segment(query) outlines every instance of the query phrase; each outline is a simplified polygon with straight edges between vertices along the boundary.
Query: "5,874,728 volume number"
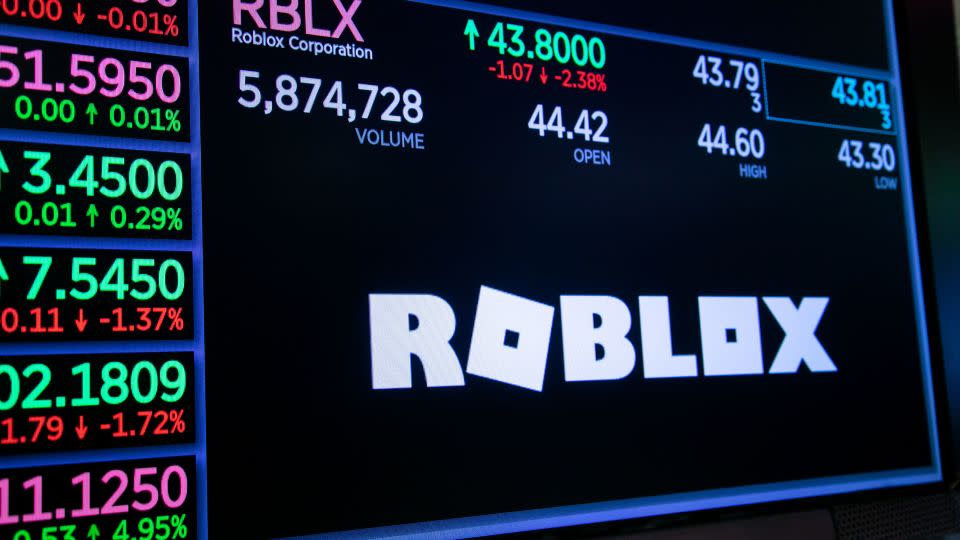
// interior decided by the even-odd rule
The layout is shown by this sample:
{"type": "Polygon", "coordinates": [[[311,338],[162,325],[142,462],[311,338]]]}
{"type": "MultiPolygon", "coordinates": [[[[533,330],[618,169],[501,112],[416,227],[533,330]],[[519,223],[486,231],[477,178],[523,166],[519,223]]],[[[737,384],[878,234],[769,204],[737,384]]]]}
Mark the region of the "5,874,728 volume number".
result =
{"type": "MultiPolygon", "coordinates": [[[[340,81],[331,82],[322,103],[323,108],[334,110],[338,117],[345,117],[351,123],[358,119],[367,120],[375,113],[375,106],[380,113],[379,118],[383,122],[419,124],[424,119],[423,99],[419,91],[412,89],[401,90],[394,87],[363,83],[357,84],[356,90],[364,95],[365,103],[361,111],[352,103],[350,95],[345,102],[344,82],[340,81]]],[[[323,82],[320,78],[303,76],[297,77],[287,74],[278,75],[275,80],[273,96],[264,101],[264,92],[258,84],[261,75],[259,71],[241,70],[239,74],[239,87],[240,95],[237,101],[241,106],[251,109],[262,108],[264,114],[269,115],[276,109],[286,112],[312,113],[319,97],[323,82]],[[302,92],[305,87],[309,92],[302,92]]]]}

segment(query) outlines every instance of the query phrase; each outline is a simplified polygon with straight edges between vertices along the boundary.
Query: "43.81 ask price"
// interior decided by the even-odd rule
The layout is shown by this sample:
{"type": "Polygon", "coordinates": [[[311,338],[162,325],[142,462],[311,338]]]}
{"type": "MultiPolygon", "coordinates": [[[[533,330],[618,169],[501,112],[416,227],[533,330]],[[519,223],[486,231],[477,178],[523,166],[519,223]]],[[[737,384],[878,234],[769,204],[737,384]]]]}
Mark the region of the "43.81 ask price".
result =
{"type": "MultiPolygon", "coordinates": [[[[334,111],[338,117],[344,117],[351,123],[358,119],[365,120],[377,115],[382,122],[418,124],[424,119],[422,95],[415,89],[400,90],[394,87],[360,83],[355,87],[360,96],[349,96],[345,102],[344,82],[334,80],[329,86],[321,103],[322,107],[334,111]],[[362,110],[358,103],[363,103],[362,110]]],[[[269,115],[276,109],[286,112],[312,113],[317,104],[324,84],[320,78],[282,74],[276,77],[272,90],[262,90],[260,86],[260,71],[240,70],[239,75],[239,105],[249,109],[262,109],[264,115],[269,115]],[[265,92],[273,92],[272,96],[264,96],[265,92]]]]}

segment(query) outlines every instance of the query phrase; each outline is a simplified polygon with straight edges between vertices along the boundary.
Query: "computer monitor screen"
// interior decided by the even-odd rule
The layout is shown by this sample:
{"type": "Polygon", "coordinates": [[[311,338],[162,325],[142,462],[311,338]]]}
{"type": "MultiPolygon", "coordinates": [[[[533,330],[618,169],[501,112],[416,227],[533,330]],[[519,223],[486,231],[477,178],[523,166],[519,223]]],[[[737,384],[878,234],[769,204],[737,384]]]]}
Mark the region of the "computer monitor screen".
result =
{"type": "Polygon", "coordinates": [[[155,539],[418,536],[460,538],[932,484],[943,481],[925,285],[893,2],[678,1],[653,3],[510,0],[2,0],[0,18],[0,536],[17,540],[87,538],[155,539]]]}

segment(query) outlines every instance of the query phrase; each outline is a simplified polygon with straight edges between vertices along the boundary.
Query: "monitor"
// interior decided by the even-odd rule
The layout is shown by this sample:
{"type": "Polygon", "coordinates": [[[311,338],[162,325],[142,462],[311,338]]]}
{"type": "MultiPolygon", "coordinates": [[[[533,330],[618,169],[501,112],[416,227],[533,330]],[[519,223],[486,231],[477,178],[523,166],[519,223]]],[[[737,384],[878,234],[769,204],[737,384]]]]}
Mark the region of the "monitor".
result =
{"type": "Polygon", "coordinates": [[[757,0],[594,3],[522,0],[2,0],[0,18],[0,536],[16,540],[361,537],[459,538],[829,498],[945,485],[949,478],[938,329],[923,211],[923,190],[903,36],[904,6],[892,0],[780,3],[757,0]]]}

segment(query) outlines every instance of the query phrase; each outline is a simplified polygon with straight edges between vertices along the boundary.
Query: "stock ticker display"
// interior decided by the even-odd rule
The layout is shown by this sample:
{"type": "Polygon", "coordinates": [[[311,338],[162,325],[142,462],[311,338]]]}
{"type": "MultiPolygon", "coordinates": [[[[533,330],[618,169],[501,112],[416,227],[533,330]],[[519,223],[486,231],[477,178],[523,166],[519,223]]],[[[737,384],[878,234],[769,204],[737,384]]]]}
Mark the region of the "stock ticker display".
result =
{"type": "Polygon", "coordinates": [[[759,1],[645,3],[502,0],[0,0],[0,540],[147,540],[284,537],[352,531],[360,537],[406,534],[456,538],[937,482],[942,478],[892,2],[858,0],[837,5],[759,1]]]}

